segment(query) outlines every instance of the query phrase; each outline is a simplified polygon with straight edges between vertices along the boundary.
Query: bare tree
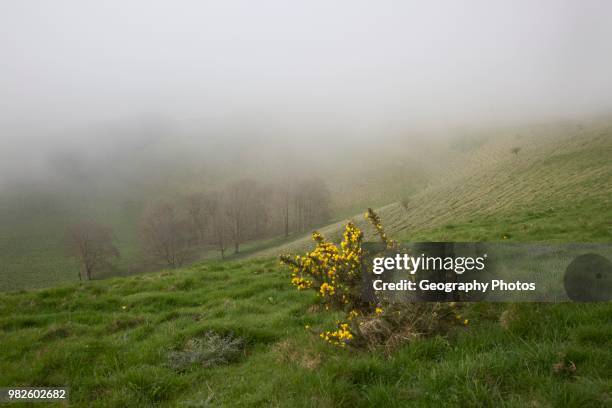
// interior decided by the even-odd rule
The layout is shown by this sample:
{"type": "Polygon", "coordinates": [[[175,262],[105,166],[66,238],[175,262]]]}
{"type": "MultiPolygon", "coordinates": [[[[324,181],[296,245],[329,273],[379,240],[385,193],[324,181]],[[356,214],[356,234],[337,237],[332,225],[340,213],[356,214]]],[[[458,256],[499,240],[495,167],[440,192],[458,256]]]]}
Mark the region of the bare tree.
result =
{"type": "Polygon", "coordinates": [[[293,196],[294,206],[294,219],[297,230],[304,231],[309,228],[327,220],[330,216],[330,208],[331,198],[330,193],[325,184],[322,180],[315,178],[298,181],[296,184],[295,192],[293,196]]]}
{"type": "Polygon", "coordinates": [[[212,242],[217,246],[221,254],[223,260],[225,257],[225,252],[228,240],[229,230],[227,217],[225,212],[222,207],[223,205],[221,193],[210,193],[205,202],[206,213],[209,218],[210,230],[212,242]]]}
{"type": "MultiPolygon", "coordinates": [[[[267,236],[272,236],[283,235],[287,238],[291,231],[291,222],[292,192],[290,183],[287,181],[282,182],[269,185],[260,191],[258,199],[263,207],[255,210],[261,213],[257,218],[265,221],[265,227],[262,232],[267,236]]],[[[260,232],[263,229],[259,227],[260,232]]]]}
{"type": "Polygon", "coordinates": [[[69,227],[66,232],[66,243],[70,255],[75,257],[79,260],[81,267],[79,274],[79,280],[81,280],[84,273],[87,280],[91,280],[92,275],[95,270],[104,265],[108,264],[110,258],[115,257],[119,257],[119,251],[113,244],[112,230],[108,227],[102,225],[92,221],[81,221],[69,227]]]}
{"type": "Polygon", "coordinates": [[[330,216],[330,194],[324,182],[317,178],[307,178],[309,179],[293,180],[287,179],[271,188],[264,190],[263,196],[267,206],[266,220],[268,228],[266,233],[275,234],[282,234],[287,238],[292,231],[303,231],[328,220],[330,216]]]}
{"type": "Polygon", "coordinates": [[[178,215],[175,208],[172,204],[161,202],[148,205],[141,219],[140,226],[140,233],[143,249],[149,254],[166,262],[168,266],[175,267],[179,267],[190,257],[194,254],[197,237],[193,236],[193,231],[190,222],[178,215]]]}
{"type": "Polygon", "coordinates": [[[249,205],[255,193],[256,185],[254,181],[244,179],[229,185],[226,190],[225,211],[230,223],[230,231],[232,240],[234,244],[234,253],[239,253],[239,247],[242,242],[247,224],[249,205]]]}
{"type": "Polygon", "coordinates": [[[281,214],[282,226],[282,230],[285,237],[289,237],[290,229],[290,212],[293,193],[291,186],[288,180],[281,184],[278,188],[277,195],[278,199],[276,203],[279,211],[281,214]]]}
{"type": "Polygon", "coordinates": [[[209,192],[194,194],[186,199],[186,212],[194,234],[200,244],[208,243],[216,246],[224,259],[228,244],[234,245],[234,253],[239,253],[241,244],[251,239],[260,239],[277,234],[288,236],[291,230],[301,231],[328,220],[330,213],[330,194],[322,180],[312,178],[293,182],[288,180],[281,184],[273,185],[262,185],[252,180],[244,179],[228,185],[220,192],[209,192]]]}
{"type": "Polygon", "coordinates": [[[272,230],[272,199],[271,199],[273,192],[272,188],[268,186],[262,186],[256,185],[253,189],[247,208],[247,224],[245,227],[246,237],[258,239],[268,236],[272,230]]]}
{"type": "Polygon", "coordinates": [[[197,238],[198,244],[201,245],[204,243],[206,236],[206,223],[208,216],[207,212],[208,198],[205,193],[195,193],[188,196],[186,202],[187,212],[193,228],[194,234],[197,238]]]}

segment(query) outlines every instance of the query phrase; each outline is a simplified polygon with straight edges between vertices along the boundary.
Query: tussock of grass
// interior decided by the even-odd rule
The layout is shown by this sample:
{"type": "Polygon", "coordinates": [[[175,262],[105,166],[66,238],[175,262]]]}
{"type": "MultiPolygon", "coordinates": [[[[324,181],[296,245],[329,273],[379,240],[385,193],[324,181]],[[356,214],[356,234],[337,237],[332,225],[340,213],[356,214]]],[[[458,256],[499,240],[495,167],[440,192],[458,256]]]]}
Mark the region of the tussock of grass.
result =
{"type": "Polygon", "coordinates": [[[389,305],[389,309],[379,316],[355,317],[357,331],[355,344],[372,351],[381,350],[389,355],[399,348],[420,338],[447,334],[450,330],[463,322],[466,316],[460,317],[456,304],[429,302],[431,303],[413,303],[389,305]]]}
{"type": "Polygon", "coordinates": [[[243,353],[245,343],[244,339],[234,337],[231,335],[221,335],[214,332],[207,332],[203,337],[190,339],[182,349],[170,351],[167,356],[167,363],[169,367],[176,371],[180,372],[195,366],[204,367],[211,367],[226,364],[237,361],[243,353]]]}
{"type": "Polygon", "coordinates": [[[40,341],[44,341],[43,342],[61,339],[68,337],[73,331],[70,324],[64,324],[60,325],[53,325],[48,328],[43,335],[40,336],[40,341]]]}
{"type": "Polygon", "coordinates": [[[136,327],[144,323],[145,321],[144,317],[134,316],[135,317],[129,316],[122,316],[113,320],[106,328],[110,333],[115,333],[124,330],[136,327]]]}

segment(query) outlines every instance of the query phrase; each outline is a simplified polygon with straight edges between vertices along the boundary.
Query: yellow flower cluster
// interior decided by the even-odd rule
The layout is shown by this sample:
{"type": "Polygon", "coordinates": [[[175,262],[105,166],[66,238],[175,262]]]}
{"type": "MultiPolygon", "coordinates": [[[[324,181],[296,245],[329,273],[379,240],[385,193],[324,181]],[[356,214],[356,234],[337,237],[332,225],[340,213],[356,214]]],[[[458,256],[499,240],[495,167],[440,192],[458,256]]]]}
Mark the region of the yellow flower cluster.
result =
{"type": "MultiPolygon", "coordinates": [[[[312,252],[308,252],[303,255],[281,255],[280,262],[291,269],[291,284],[299,290],[308,289],[315,290],[326,310],[335,309],[349,310],[347,318],[350,323],[373,312],[378,316],[383,316],[383,310],[380,305],[374,309],[374,305],[366,303],[361,299],[361,270],[364,254],[362,247],[363,233],[357,226],[349,222],[346,226],[339,246],[326,240],[320,232],[313,232],[312,238],[316,245],[312,252]]],[[[349,323],[339,323],[336,331],[326,331],[320,334],[321,338],[334,345],[345,346],[355,337],[349,328],[349,323]]],[[[387,237],[379,217],[372,209],[368,209],[366,217],[375,228],[381,239],[388,248],[395,246],[395,242],[387,237]]]]}
{"type": "Polygon", "coordinates": [[[343,347],[354,337],[350,331],[348,323],[340,323],[336,331],[327,331],[320,334],[320,337],[331,344],[343,347]]]}
{"type": "Polygon", "coordinates": [[[312,281],[299,277],[295,276],[293,276],[291,280],[292,285],[294,285],[298,290],[302,290],[310,288],[312,285],[312,281]]]}
{"type": "Polygon", "coordinates": [[[327,295],[331,296],[334,295],[335,291],[335,288],[327,283],[328,282],[324,282],[321,286],[319,291],[322,297],[327,295]]]}
{"type": "Polygon", "coordinates": [[[455,315],[455,319],[460,322],[461,322],[462,318],[463,320],[462,324],[467,325],[469,324],[469,319],[465,319],[464,320],[461,315],[456,313],[455,315]]]}
{"type": "Polygon", "coordinates": [[[340,248],[333,243],[327,241],[320,233],[315,231],[311,236],[316,243],[314,250],[303,255],[292,256],[283,254],[280,259],[282,264],[289,266],[292,270],[291,284],[300,290],[311,288],[315,290],[324,303],[327,311],[330,307],[351,305],[356,301],[360,293],[356,288],[359,281],[363,253],[361,246],[363,234],[354,224],[349,223],[344,232],[340,248]]]}

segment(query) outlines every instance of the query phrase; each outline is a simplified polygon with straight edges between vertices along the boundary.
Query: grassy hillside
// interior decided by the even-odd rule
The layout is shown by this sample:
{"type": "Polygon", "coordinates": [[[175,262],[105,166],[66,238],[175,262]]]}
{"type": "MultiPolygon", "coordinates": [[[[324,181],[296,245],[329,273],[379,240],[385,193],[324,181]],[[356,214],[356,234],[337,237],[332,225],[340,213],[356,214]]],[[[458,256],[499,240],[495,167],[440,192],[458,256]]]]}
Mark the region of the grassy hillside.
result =
{"type": "MultiPolygon", "coordinates": [[[[103,154],[90,152],[91,157],[76,157],[67,153],[54,161],[56,169],[43,181],[0,189],[0,290],[11,290],[46,287],[54,284],[77,281],[78,265],[66,256],[63,239],[66,227],[82,219],[92,219],[112,227],[121,256],[111,274],[116,275],[159,269],[159,265],[152,264],[141,254],[137,234],[137,225],[147,202],[161,198],[180,199],[190,192],[218,189],[240,177],[250,177],[264,184],[277,182],[288,174],[279,174],[279,168],[299,174],[323,176],[331,192],[333,218],[340,219],[369,206],[383,205],[422,188],[441,169],[418,156],[415,151],[405,156],[387,144],[375,150],[384,158],[365,169],[360,163],[369,161],[369,154],[358,148],[309,151],[307,138],[303,141],[307,154],[279,152],[269,145],[256,146],[237,153],[234,147],[222,144],[221,140],[209,142],[216,146],[218,157],[210,158],[210,152],[197,145],[191,145],[178,134],[130,151],[116,147],[103,154]]],[[[419,149],[430,152],[431,157],[440,157],[449,153],[438,143],[420,142],[419,149]]],[[[110,273],[98,274],[96,278],[106,277],[110,273]]],[[[270,246],[266,241],[261,246],[270,246]]]]}
{"type": "MultiPolygon", "coordinates": [[[[399,138],[355,155],[348,152],[330,164],[321,168],[332,191],[336,220],[362,211],[369,206],[378,207],[388,229],[396,238],[414,241],[429,239],[437,240],[496,241],[501,239],[563,241],[610,241],[612,236],[612,123],[609,119],[580,124],[572,123],[492,129],[466,132],[451,140],[409,142],[399,138]],[[398,203],[404,198],[410,199],[406,210],[398,203]],[[510,153],[513,146],[522,148],[518,154],[510,153]]],[[[155,188],[138,186],[136,192],[124,187],[107,190],[92,186],[85,196],[74,189],[61,193],[48,186],[13,191],[0,197],[0,290],[44,287],[77,279],[78,266],[65,256],[62,239],[66,227],[80,218],[92,218],[113,226],[117,244],[122,253],[115,272],[126,274],[158,268],[142,259],[136,237],[136,226],[144,204],[155,188]]],[[[303,248],[309,244],[309,237],[294,236],[285,245],[278,247],[264,243],[263,256],[276,256],[277,252],[303,248]]],[[[183,179],[188,186],[194,183],[193,175],[175,170],[170,186],[183,179]]],[[[338,236],[345,221],[322,229],[327,235],[338,236]]],[[[205,185],[211,184],[210,177],[195,177],[205,185]]],[[[353,218],[358,222],[363,221],[359,215],[353,218]]]]}
{"type": "MultiPolygon", "coordinates": [[[[610,122],[602,121],[583,126],[568,124],[503,130],[477,136],[479,142],[458,151],[450,170],[423,189],[411,194],[406,209],[398,202],[378,209],[388,231],[397,239],[411,241],[498,241],[502,240],[564,242],[612,242],[612,126],[610,122]],[[516,146],[521,147],[519,154],[512,154],[511,149],[516,146]]],[[[301,250],[309,245],[309,235],[274,250],[289,251],[301,250]]],[[[346,220],[319,230],[326,236],[338,238],[346,220]]],[[[351,218],[372,236],[373,232],[360,214],[351,218]]],[[[273,251],[262,251],[263,256],[273,255],[273,251]]]]}
{"type": "Polygon", "coordinates": [[[357,352],[328,345],[304,328],[308,325],[317,331],[331,328],[337,315],[318,312],[311,294],[297,291],[288,285],[288,273],[273,259],[235,263],[204,263],[189,268],[0,296],[0,383],[6,385],[71,386],[73,406],[319,406],[516,406],[596,407],[612,404],[612,304],[508,305],[470,305],[462,313],[471,320],[469,326],[457,328],[447,336],[419,340],[388,356],[381,353],[357,352]],[[210,332],[242,338],[246,345],[230,363],[211,367],[191,367],[179,372],[169,359],[171,352],[210,332]],[[571,361],[576,365],[575,373],[554,369],[555,364],[571,361]]]}
{"type": "MultiPolygon", "coordinates": [[[[222,263],[209,261],[186,268],[38,290],[0,293],[0,385],[70,386],[74,406],[408,406],[600,407],[612,405],[612,304],[469,304],[461,311],[470,325],[453,329],[448,335],[419,339],[388,355],[382,352],[366,352],[328,346],[312,333],[331,329],[339,315],[320,310],[312,294],[294,290],[289,284],[289,272],[277,265],[277,253],[310,247],[309,239],[294,237],[290,244],[272,240],[258,258],[222,263]],[[179,364],[176,355],[186,360],[196,352],[193,339],[207,339],[206,335],[227,341],[239,339],[235,350],[215,349],[207,355],[227,357],[227,362],[205,367],[179,364]]],[[[450,175],[430,177],[429,186],[412,194],[407,209],[395,202],[378,211],[393,238],[419,240],[612,241],[612,127],[596,123],[584,128],[569,126],[535,128],[517,135],[516,129],[476,137],[474,143],[458,147],[450,175]],[[516,145],[522,148],[517,155],[509,151],[516,145]]],[[[333,238],[345,221],[320,230],[333,238]]]]}
{"type": "Polygon", "coordinates": [[[127,272],[135,265],[142,267],[144,263],[136,239],[136,225],[140,209],[133,209],[111,204],[95,197],[87,199],[71,197],[58,198],[51,194],[33,195],[27,191],[22,194],[13,194],[9,199],[3,200],[0,215],[0,290],[11,290],[46,287],[51,285],[78,280],[79,266],[76,261],[66,256],[64,239],[66,228],[79,220],[92,218],[112,227],[116,244],[122,253],[116,265],[119,271],[127,272]]]}

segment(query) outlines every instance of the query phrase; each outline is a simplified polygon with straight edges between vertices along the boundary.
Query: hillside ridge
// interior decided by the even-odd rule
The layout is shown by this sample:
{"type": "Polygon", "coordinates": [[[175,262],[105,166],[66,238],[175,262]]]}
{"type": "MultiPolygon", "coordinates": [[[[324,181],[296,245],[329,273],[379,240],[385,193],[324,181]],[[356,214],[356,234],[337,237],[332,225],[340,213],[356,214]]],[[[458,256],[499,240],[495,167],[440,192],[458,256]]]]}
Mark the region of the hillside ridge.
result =
{"type": "MultiPolygon", "coordinates": [[[[504,240],[504,232],[480,231],[481,233],[457,234],[458,225],[477,224],[476,219],[492,220],[498,218],[515,219],[522,229],[544,228],[548,221],[572,213],[572,218],[566,220],[572,229],[581,228],[584,241],[610,241],[612,237],[612,159],[612,124],[603,122],[586,127],[575,126],[558,129],[554,134],[544,125],[525,134],[513,132],[503,135],[495,135],[471,152],[459,155],[449,171],[437,181],[409,196],[407,208],[396,202],[377,208],[389,233],[397,239],[417,241],[426,234],[430,240],[432,235],[440,240],[504,240]],[[518,153],[512,153],[512,147],[521,147],[518,153]]],[[[322,234],[334,240],[339,238],[344,225],[350,220],[365,230],[366,239],[373,239],[373,232],[360,213],[319,229],[322,234]]],[[[282,246],[258,252],[255,256],[271,256],[278,253],[300,251],[310,246],[309,233],[282,246]]],[[[551,228],[538,231],[540,240],[547,241],[563,240],[563,230],[560,235],[551,228]]],[[[533,239],[533,231],[522,235],[533,239]]],[[[506,239],[512,238],[512,234],[506,232],[506,239]]],[[[521,240],[521,234],[514,238],[521,240]]]]}

